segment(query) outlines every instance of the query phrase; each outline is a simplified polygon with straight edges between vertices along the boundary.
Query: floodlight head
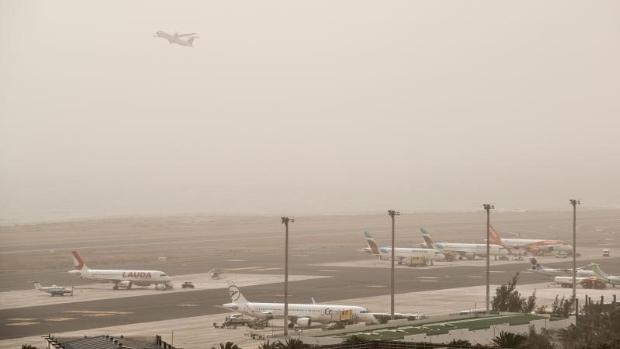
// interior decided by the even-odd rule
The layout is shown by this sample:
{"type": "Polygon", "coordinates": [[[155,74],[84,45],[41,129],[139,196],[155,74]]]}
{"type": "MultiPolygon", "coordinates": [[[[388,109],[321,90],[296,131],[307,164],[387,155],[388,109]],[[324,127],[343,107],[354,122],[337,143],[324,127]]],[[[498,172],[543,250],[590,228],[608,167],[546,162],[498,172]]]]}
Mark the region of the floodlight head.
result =
{"type": "Polygon", "coordinates": [[[282,224],[289,223],[289,222],[292,223],[294,222],[294,218],[286,217],[281,217],[281,222],[282,224]]]}
{"type": "Polygon", "coordinates": [[[490,204],[483,204],[483,208],[486,210],[494,209],[495,208],[494,205],[490,204]]]}

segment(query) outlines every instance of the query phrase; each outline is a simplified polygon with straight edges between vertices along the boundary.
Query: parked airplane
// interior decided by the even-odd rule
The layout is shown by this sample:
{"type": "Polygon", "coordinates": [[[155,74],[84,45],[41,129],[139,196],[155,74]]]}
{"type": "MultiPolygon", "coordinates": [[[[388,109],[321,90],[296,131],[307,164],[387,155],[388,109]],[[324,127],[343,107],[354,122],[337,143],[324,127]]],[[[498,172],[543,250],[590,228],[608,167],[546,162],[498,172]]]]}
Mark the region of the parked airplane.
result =
{"type": "Polygon", "coordinates": [[[73,296],[73,287],[71,287],[71,289],[64,287],[55,285],[49,286],[43,286],[38,282],[34,282],[34,285],[35,289],[39,290],[39,291],[48,293],[51,296],[63,296],[67,294],[73,296]]]}
{"type": "Polygon", "coordinates": [[[504,247],[509,250],[522,250],[536,255],[559,251],[568,252],[572,252],[572,245],[565,241],[559,240],[533,239],[511,238],[502,238],[498,232],[490,225],[490,242],[504,247]]]}
{"type": "Polygon", "coordinates": [[[78,275],[83,279],[93,280],[116,283],[113,288],[116,290],[120,288],[130,289],[132,285],[145,286],[155,285],[156,289],[164,290],[172,288],[172,284],[169,277],[163,271],[153,270],[115,270],[89,269],[77,251],[72,251],[74,267],[75,268],[68,273],[78,275]]]}
{"type": "MultiPolygon", "coordinates": [[[[357,306],[343,305],[317,304],[314,302],[311,304],[288,304],[288,312],[290,324],[305,328],[310,326],[315,323],[326,325],[337,323],[350,322],[355,323],[378,324],[377,320],[366,308],[357,306]]],[[[235,284],[229,286],[229,294],[231,298],[231,303],[222,304],[224,308],[261,320],[280,319],[284,318],[284,303],[256,303],[247,301],[235,284]]]]}
{"type": "Polygon", "coordinates": [[[179,34],[175,32],[174,34],[169,34],[163,31],[157,31],[154,37],[159,37],[168,40],[170,44],[175,43],[182,46],[193,47],[193,41],[197,38],[196,33],[179,34]],[[187,37],[187,40],[183,40],[183,38],[187,37]]]}
{"type": "Polygon", "coordinates": [[[616,276],[610,275],[602,271],[598,263],[591,263],[592,269],[596,276],[615,287],[616,285],[620,285],[620,276],[616,276]]]}
{"type": "MultiPolygon", "coordinates": [[[[422,227],[421,230],[423,238],[428,248],[436,248],[446,255],[456,255],[461,258],[474,259],[478,256],[486,256],[486,244],[472,243],[460,243],[438,242],[434,242],[426,229],[422,227]]],[[[490,255],[495,257],[507,254],[507,250],[502,246],[494,244],[490,244],[490,255]]]]}
{"type": "MultiPolygon", "coordinates": [[[[572,268],[563,269],[559,269],[542,266],[535,258],[531,258],[530,261],[532,265],[531,270],[537,273],[550,276],[568,276],[572,275],[572,268]]],[[[595,271],[584,269],[584,267],[579,267],[581,268],[577,268],[577,277],[592,277],[596,276],[594,272],[595,271]]]]}
{"type": "MultiPolygon", "coordinates": [[[[426,259],[431,263],[435,260],[446,259],[442,252],[434,248],[405,248],[395,247],[394,251],[395,259],[402,264],[407,259],[413,257],[420,257],[426,259]]],[[[392,250],[391,246],[378,246],[375,239],[368,232],[364,232],[365,237],[368,247],[364,250],[374,255],[378,256],[382,259],[390,259],[392,250]]]]}

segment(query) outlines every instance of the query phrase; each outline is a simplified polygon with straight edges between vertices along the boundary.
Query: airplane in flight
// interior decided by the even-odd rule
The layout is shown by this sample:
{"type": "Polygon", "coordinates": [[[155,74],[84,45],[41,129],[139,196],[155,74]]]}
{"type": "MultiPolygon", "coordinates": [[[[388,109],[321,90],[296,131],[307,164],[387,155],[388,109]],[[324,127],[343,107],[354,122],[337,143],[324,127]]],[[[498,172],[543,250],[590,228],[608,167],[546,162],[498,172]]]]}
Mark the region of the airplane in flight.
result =
{"type": "Polygon", "coordinates": [[[67,273],[78,275],[83,279],[107,282],[114,282],[113,290],[124,289],[130,289],[133,285],[142,286],[146,286],[155,285],[156,289],[161,290],[172,289],[172,284],[170,278],[164,272],[156,270],[136,270],[132,269],[126,270],[115,270],[89,269],[77,251],[72,251],[74,268],[67,273]]]}
{"type": "MultiPolygon", "coordinates": [[[[430,234],[424,227],[420,228],[422,235],[427,247],[437,249],[447,256],[451,255],[455,256],[459,256],[459,258],[474,259],[478,256],[482,257],[486,257],[486,244],[472,243],[461,243],[439,242],[434,242],[430,234]]],[[[506,255],[508,254],[506,249],[502,246],[495,244],[490,244],[489,249],[490,255],[496,257],[506,255]]]]}
{"type": "Polygon", "coordinates": [[[172,44],[174,43],[182,46],[193,47],[193,41],[197,38],[196,33],[179,34],[175,32],[174,34],[169,34],[163,31],[157,31],[153,37],[159,37],[168,40],[169,43],[172,44]],[[185,40],[182,38],[187,38],[185,40]]]}
{"type": "MultiPolygon", "coordinates": [[[[340,323],[354,323],[379,324],[378,320],[370,313],[367,308],[349,305],[320,304],[313,301],[313,303],[307,304],[295,304],[291,303],[288,305],[289,325],[297,326],[303,328],[309,327],[316,323],[324,325],[328,325],[340,323]]],[[[249,302],[243,295],[237,286],[230,284],[228,290],[232,302],[221,305],[225,308],[231,311],[237,312],[259,320],[283,319],[284,315],[284,303],[263,303],[249,302]]]]}
{"type": "Polygon", "coordinates": [[[68,294],[69,295],[73,296],[73,287],[71,287],[71,289],[64,287],[55,285],[49,286],[43,286],[38,282],[35,281],[34,284],[35,289],[50,294],[50,296],[54,297],[55,296],[63,296],[68,294]]]}
{"type": "Polygon", "coordinates": [[[566,252],[572,252],[572,245],[565,241],[561,240],[535,239],[509,238],[502,238],[498,232],[490,225],[490,242],[504,247],[510,251],[513,250],[520,250],[537,255],[559,251],[566,252]]]}
{"type": "MultiPolygon", "coordinates": [[[[530,261],[532,265],[531,270],[537,273],[549,276],[568,276],[572,275],[572,268],[561,269],[546,267],[539,264],[536,258],[531,258],[530,261]]],[[[588,270],[583,267],[579,267],[577,270],[577,277],[587,278],[596,276],[594,270],[588,270]]]]}
{"type": "Polygon", "coordinates": [[[618,276],[610,275],[606,273],[601,269],[599,264],[595,263],[590,263],[591,266],[595,275],[606,282],[612,285],[612,287],[615,287],[616,285],[620,285],[620,276],[618,276]]]}
{"type": "MultiPolygon", "coordinates": [[[[415,248],[407,248],[395,247],[394,252],[395,258],[401,265],[407,258],[416,257],[421,257],[428,261],[432,264],[434,260],[443,260],[445,257],[442,252],[434,248],[425,248],[419,247],[415,248]]],[[[376,256],[378,256],[383,260],[390,260],[392,250],[391,246],[379,246],[369,232],[364,232],[365,237],[368,247],[364,250],[376,256]]]]}

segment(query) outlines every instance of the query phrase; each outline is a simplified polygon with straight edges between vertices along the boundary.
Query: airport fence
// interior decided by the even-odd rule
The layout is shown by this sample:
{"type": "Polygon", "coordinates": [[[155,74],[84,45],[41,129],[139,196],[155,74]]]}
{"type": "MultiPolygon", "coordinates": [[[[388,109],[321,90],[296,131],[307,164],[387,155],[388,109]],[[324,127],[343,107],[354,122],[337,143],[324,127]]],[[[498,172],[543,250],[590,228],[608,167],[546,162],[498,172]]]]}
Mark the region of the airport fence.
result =
{"type": "Polygon", "coordinates": [[[426,343],[422,342],[417,343],[413,342],[386,341],[368,341],[370,342],[354,343],[349,344],[345,343],[329,345],[322,345],[314,348],[327,349],[432,349],[439,348],[462,349],[502,349],[499,347],[493,346],[471,345],[465,345],[456,343],[454,344],[426,343]]]}

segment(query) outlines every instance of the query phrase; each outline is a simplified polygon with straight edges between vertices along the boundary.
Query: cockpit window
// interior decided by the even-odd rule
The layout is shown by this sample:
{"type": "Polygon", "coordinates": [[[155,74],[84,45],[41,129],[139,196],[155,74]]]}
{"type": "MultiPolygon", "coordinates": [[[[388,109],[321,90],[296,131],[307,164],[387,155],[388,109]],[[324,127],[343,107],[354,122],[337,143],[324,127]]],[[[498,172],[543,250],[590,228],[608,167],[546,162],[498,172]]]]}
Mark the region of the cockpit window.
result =
{"type": "Polygon", "coordinates": [[[161,273],[160,276],[164,277],[168,276],[164,273],[161,273]]]}

